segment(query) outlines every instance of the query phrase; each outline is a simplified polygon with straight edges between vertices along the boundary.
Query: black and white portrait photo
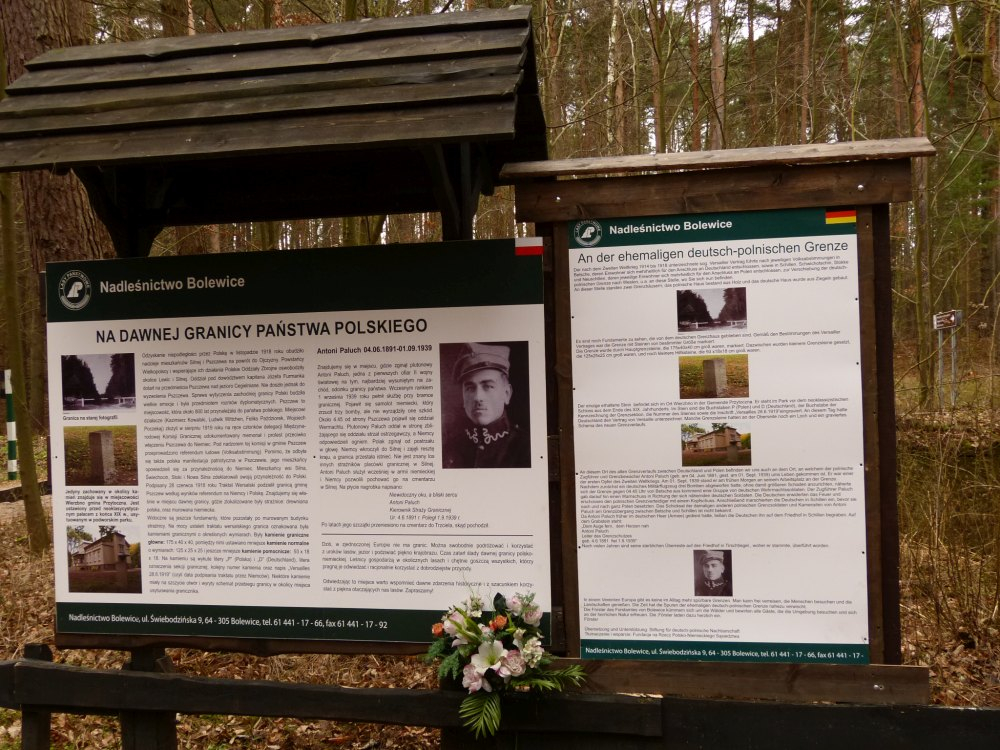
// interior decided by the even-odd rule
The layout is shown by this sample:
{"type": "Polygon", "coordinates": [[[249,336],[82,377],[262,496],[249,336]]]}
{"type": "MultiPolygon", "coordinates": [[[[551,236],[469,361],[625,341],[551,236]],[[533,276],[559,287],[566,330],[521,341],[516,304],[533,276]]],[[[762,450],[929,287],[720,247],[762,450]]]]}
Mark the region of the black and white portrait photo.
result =
{"type": "Polygon", "coordinates": [[[530,439],[528,420],[528,341],[515,342],[476,342],[440,345],[443,441],[442,462],[445,469],[476,468],[527,468],[531,466],[530,439]]]}

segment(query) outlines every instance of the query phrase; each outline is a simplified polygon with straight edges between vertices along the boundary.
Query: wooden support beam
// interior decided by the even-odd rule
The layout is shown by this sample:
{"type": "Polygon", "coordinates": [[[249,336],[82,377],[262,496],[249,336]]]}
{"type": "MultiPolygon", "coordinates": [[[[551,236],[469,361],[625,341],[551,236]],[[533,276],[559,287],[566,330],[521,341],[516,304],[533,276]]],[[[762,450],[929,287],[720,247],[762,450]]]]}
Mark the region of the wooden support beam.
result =
{"type": "Polygon", "coordinates": [[[480,192],[493,191],[489,165],[478,148],[467,142],[450,145],[437,144],[420,148],[430,176],[429,181],[442,217],[442,232],[444,240],[471,240],[473,236],[473,225],[480,192]]]}
{"type": "Polygon", "coordinates": [[[516,185],[516,212],[519,221],[552,222],[596,218],[628,217],[827,206],[884,204],[907,201],[911,198],[910,160],[868,161],[832,165],[822,164],[799,166],[774,165],[724,170],[623,176],[615,179],[598,178],[539,182],[521,182],[516,185]]]}
{"type": "MultiPolygon", "coordinates": [[[[99,219],[104,223],[111,237],[116,253],[120,257],[140,257],[148,255],[153,242],[163,227],[147,225],[140,220],[149,202],[146,186],[147,174],[139,178],[124,170],[113,168],[103,169],[92,167],[81,167],[74,170],[86,188],[91,205],[99,219]]],[[[154,192],[152,205],[161,204],[167,185],[154,192]]]]}
{"type": "Polygon", "coordinates": [[[772,167],[776,165],[797,165],[876,160],[881,161],[933,156],[937,152],[926,137],[864,141],[748,148],[610,157],[592,157],[560,160],[520,162],[506,165],[500,174],[503,180],[519,181],[600,175],[621,175],[690,170],[716,170],[743,167],[772,167]]]}

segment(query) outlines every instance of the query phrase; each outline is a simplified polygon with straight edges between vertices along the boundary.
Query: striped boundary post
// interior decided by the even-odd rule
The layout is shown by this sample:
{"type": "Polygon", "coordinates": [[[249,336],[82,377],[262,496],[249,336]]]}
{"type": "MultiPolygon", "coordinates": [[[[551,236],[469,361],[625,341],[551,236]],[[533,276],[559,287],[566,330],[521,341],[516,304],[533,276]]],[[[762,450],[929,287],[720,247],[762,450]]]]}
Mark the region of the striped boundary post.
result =
{"type": "Polygon", "coordinates": [[[8,466],[7,477],[10,481],[18,478],[17,456],[16,427],[14,413],[14,402],[11,383],[11,370],[7,369],[4,372],[4,387],[7,421],[6,421],[8,466]]]}

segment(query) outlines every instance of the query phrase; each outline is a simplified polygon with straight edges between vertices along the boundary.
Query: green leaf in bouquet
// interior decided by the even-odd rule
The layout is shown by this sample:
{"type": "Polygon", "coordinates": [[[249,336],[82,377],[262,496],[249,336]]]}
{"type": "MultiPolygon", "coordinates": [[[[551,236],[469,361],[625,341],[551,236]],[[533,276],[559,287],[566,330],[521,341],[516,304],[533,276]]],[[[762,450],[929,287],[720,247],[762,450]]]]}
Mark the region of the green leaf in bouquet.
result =
{"type": "Polygon", "coordinates": [[[501,702],[499,693],[480,691],[465,698],[460,707],[459,714],[465,726],[475,734],[476,738],[495,735],[499,728],[501,717],[501,702]]]}
{"type": "Polygon", "coordinates": [[[458,679],[462,673],[463,667],[463,658],[461,654],[456,651],[443,658],[439,666],[438,675],[439,679],[450,677],[454,679],[458,679]]]}
{"type": "Polygon", "coordinates": [[[445,652],[448,647],[448,639],[442,638],[437,638],[430,646],[426,654],[423,656],[423,660],[428,663],[433,661],[438,658],[443,658],[445,652]]]}

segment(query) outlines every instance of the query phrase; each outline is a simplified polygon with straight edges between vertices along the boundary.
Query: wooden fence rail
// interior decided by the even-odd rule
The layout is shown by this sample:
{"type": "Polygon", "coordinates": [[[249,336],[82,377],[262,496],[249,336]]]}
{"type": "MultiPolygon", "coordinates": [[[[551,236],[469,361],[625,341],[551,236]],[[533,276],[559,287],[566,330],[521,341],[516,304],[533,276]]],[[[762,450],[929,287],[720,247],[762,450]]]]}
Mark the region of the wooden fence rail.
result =
{"type": "MultiPolygon", "coordinates": [[[[1000,744],[1000,710],[905,706],[812,705],[571,693],[513,699],[505,705],[503,729],[493,747],[526,750],[597,749],[618,750],[722,748],[729,750],[776,747],[830,749],[848,747],[852,750],[902,748],[928,750],[948,746],[971,750],[995,750],[1000,744]]],[[[442,728],[442,748],[468,748],[474,743],[459,725],[458,706],[464,694],[455,691],[358,688],[227,679],[144,672],[96,670],[31,660],[0,662],[0,706],[22,711],[22,748],[32,750],[49,747],[48,728],[50,713],[121,715],[123,726],[123,749],[157,750],[177,747],[172,731],[175,714],[224,714],[414,725],[442,728]]]]}

